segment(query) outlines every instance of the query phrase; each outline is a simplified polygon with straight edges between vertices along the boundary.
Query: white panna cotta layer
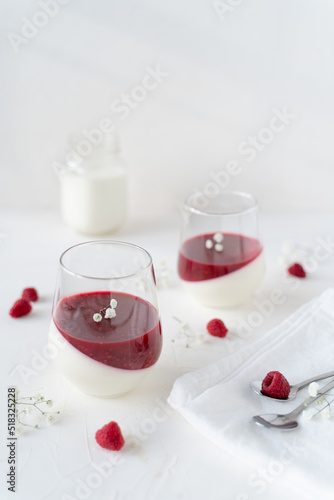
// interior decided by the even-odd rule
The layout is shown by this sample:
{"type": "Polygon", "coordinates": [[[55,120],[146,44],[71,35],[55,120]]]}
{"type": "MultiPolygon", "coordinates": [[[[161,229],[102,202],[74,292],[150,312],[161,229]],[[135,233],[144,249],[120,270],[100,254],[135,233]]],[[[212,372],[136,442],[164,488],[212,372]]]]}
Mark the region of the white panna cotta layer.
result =
{"type": "Polygon", "coordinates": [[[262,251],[258,257],[242,268],[220,277],[201,281],[191,281],[181,280],[186,290],[205,306],[216,308],[229,308],[237,306],[246,300],[261,282],[265,272],[265,259],[262,251]]]}
{"type": "Polygon", "coordinates": [[[137,370],[128,370],[112,367],[97,361],[82,353],[69,343],[59,332],[53,321],[51,321],[49,336],[49,347],[56,367],[70,382],[83,392],[92,395],[103,397],[115,397],[129,391],[138,386],[154,366],[148,368],[137,370]]]}

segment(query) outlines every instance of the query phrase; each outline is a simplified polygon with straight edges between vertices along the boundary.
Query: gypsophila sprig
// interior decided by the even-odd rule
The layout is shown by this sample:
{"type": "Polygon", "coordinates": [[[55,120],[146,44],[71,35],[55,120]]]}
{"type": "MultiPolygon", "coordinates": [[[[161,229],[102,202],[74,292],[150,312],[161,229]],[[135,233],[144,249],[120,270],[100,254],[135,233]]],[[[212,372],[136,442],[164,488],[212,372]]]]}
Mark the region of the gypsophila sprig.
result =
{"type": "Polygon", "coordinates": [[[189,348],[190,347],[194,347],[202,343],[204,339],[204,334],[198,332],[194,332],[190,327],[188,323],[184,322],[173,315],[173,319],[177,321],[180,325],[179,329],[172,341],[174,343],[180,340],[185,342],[185,347],[189,348]]]}
{"type": "Polygon", "coordinates": [[[99,312],[94,314],[92,319],[96,322],[101,322],[103,318],[106,319],[111,319],[115,317],[116,317],[116,310],[115,310],[118,304],[116,299],[111,299],[109,305],[101,309],[100,310],[99,312]]]}
{"type": "Polygon", "coordinates": [[[334,397],[333,394],[321,393],[318,382],[312,382],[308,387],[308,392],[311,397],[315,397],[321,395],[322,397],[318,399],[315,403],[316,407],[312,406],[308,406],[304,411],[304,415],[307,420],[311,420],[314,417],[319,414],[324,418],[328,419],[331,415],[331,405],[334,401],[334,397]]]}
{"type": "Polygon", "coordinates": [[[15,398],[15,412],[17,423],[16,433],[19,435],[23,433],[23,427],[28,427],[36,429],[40,427],[38,423],[34,423],[36,419],[40,420],[41,417],[49,424],[56,422],[56,415],[60,415],[60,411],[45,411],[45,407],[51,407],[53,403],[52,399],[47,399],[39,393],[33,396],[23,397],[19,397],[19,393],[17,391],[15,398]],[[28,417],[29,421],[26,421],[28,417]]]}

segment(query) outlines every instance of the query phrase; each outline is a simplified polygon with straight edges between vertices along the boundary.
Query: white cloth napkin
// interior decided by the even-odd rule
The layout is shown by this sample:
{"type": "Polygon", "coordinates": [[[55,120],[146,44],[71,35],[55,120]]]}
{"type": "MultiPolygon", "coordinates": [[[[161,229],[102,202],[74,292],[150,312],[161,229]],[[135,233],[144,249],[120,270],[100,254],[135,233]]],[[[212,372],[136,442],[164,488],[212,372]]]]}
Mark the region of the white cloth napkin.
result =
{"type": "MultiPolygon", "coordinates": [[[[225,450],[248,462],[254,469],[245,486],[256,495],[264,492],[269,481],[275,479],[292,490],[303,494],[303,498],[334,499],[334,416],[327,419],[319,414],[311,420],[307,420],[304,414],[299,417],[299,427],[291,431],[284,431],[259,427],[252,419],[253,415],[269,413],[288,413],[308,397],[307,389],[301,390],[295,400],[282,402],[259,396],[248,387],[252,380],[262,380],[269,371],[278,370],[293,384],[327,371],[334,370],[334,289],[328,289],[318,298],[303,306],[277,327],[251,346],[195,372],[187,374],[176,380],[168,400],[171,406],[178,410],[194,427],[225,450]],[[266,478],[259,472],[266,470],[266,478]]],[[[323,387],[329,380],[318,383],[323,387]]],[[[334,415],[334,402],[332,411],[334,415]]]]}

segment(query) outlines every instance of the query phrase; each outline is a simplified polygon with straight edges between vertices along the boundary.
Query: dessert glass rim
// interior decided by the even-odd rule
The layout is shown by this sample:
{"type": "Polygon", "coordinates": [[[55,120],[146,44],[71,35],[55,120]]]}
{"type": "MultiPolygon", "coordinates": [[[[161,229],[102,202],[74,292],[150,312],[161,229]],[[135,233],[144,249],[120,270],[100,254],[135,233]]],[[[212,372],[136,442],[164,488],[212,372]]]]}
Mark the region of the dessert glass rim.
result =
{"type": "Polygon", "coordinates": [[[80,278],[98,280],[104,281],[113,280],[125,280],[123,279],[134,277],[141,274],[152,266],[153,262],[152,258],[149,252],[140,246],[132,243],[115,240],[92,240],[90,241],[82,242],[71,246],[61,253],[59,260],[60,267],[69,274],[80,278]],[[98,244],[102,245],[125,246],[131,248],[136,249],[145,254],[148,259],[147,265],[141,268],[137,271],[132,273],[126,274],[119,276],[110,276],[100,277],[81,273],[73,271],[69,267],[64,264],[63,260],[66,255],[75,248],[92,245],[98,245],[98,244]]]}
{"type": "Polygon", "coordinates": [[[251,205],[243,208],[227,211],[216,209],[211,211],[204,208],[197,207],[194,200],[203,193],[195,192],[188,196],[183,205],[184,209],[192,213],[205,216],[220,216],[218,217],[227,216],[225,217],[233,216],[237,216],[249,212],[253,211],[258,208],[258,203],[256,198],[251,194],[244,191],[236,190],[226,190],[228,191],[223,191],[217,195],[209,199],[209,201],[206,207],[210,206],[210,202],[218,198],[222,198],[225,196],[234,196],[237,198],[247,200],[251,203],[251,205]]]}

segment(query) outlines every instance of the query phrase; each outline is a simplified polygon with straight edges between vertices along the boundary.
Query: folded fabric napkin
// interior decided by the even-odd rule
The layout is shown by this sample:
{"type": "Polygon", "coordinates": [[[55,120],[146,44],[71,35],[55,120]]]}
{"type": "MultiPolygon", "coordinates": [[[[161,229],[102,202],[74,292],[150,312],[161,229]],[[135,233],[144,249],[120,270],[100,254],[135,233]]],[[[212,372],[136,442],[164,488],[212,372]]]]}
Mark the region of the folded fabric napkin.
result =
{"type": "MultiPolygon", "coordinates": [[[[247,488],[256,493],[263,493],[266,485],[266,479],[258,473],[264,469],[271,478],[279,477],[279,482],[292,490],[303,494],[302,498],[334,499],[334,476],[333,472],[334,450],[334,416],[327,419],[318,414],[309,421],[304,414],[299,417],[299,427],[289,431],[270,429],[259,426],[251,419],[253,415],[271,413],[288,413],[308,397],[307,387],[300,391],[293,401],[276,401],[256,394],[248,387],[252,380],[262,380],[269,371],[276,370],[284,374],[291,385],[311,377],[334,369],[334,289],[328,289],[318,298],[303,306],[277,327],[251,346],[195,372],[187,374],[176,380],[168,400],[171,406],[178,410],[194,427],[225,450],[248,462],[254,470],[247,480],[247,488]]],[[[323,387],[328,380],[318,383],[323,387]]]]}

